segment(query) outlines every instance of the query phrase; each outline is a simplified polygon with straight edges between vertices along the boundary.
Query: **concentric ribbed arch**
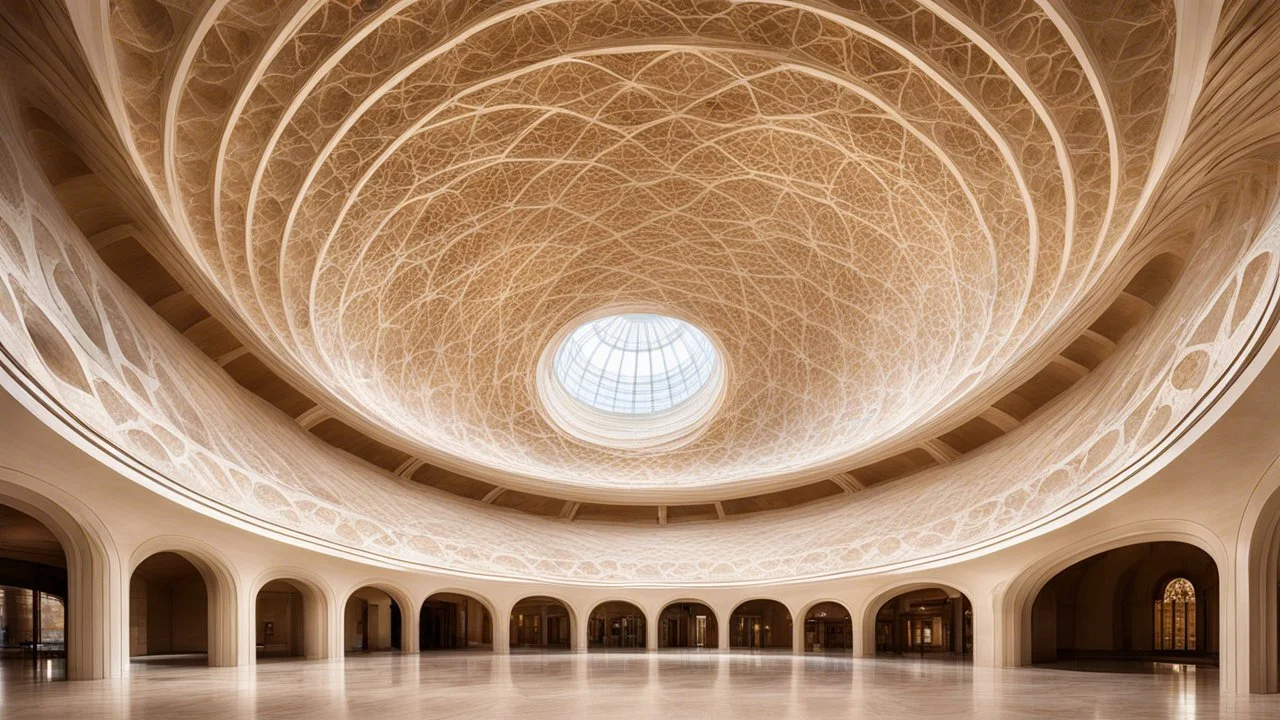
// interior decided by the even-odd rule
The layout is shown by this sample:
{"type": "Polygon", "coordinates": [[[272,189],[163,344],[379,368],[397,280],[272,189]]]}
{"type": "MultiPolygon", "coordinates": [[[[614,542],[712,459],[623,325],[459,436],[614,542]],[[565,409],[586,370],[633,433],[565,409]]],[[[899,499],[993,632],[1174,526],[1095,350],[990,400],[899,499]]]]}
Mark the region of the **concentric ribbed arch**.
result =
{"type": "MultiPolygon", "coordinates": [[[[928,72],[800,7],[745,3],[691,7],[632,2],[535,4],[487,39],[479,32],[382,96],[366,95],[422,51],[394,31],[411,25],[441,42],[476,24],[464,5],[403,3],[304,97],[297,86],[370,18],[338,2],[299,20],[246,0],[232,0],[204,21],[175,3],[162,19],[119,1],[108,46],[126,57],[105,87],[131,136],[129,167],[74,161],[51,111],[0,115],[0,337],[8,377],[136,480],[214,516],[360,560],[469,574],[613,584],[749,584],[862,574],[966,558],[1073,519],[1140,482],[1225,402],[1268,328],[1276,297],[1274,197],[1258,168],[1274,166],[1261,104],[1225,90],[1275,71],[1253,37],[1222,45],[1180,157],[1158,157],[1172,97],[1187,97],[1189,80],[1172,73],[1173,5],[1124,3],[1122,17],[1065,13],[1060,23],[1031,4],[1006,17],[956,2],[967,41],[926,23],[927,5],[865,5],[862,20],[900,42],[978,107],[1009,153],[928,72]],[[587,311],[644,302],[670,308],[719,338],[735,372],[731,399],[697,442],[643,459],[573,443],[537,413],[535,362],[554,334],[587,311]],[[561,34],[522,47],[521,20],[593,29],[595,8],[668,9],[693,26],[740,34],[767,10],[774,30],[753,37],[763,51],[726,53],[699,36],[682,53],[613,53],[518,73],[561,34]],[[184,258],[174,256],[156,223],[102,227],[112,190],[138,200],[133,171],[171,193],[184,258]],[[242,304],[242,316],[195,316],[193,293],[154,286],[128,262],[149,250],[242,304]],[[319,404],[261,385],[250,399],[256,373],[322,387],[319,404]],[[576,116],[647,129],[617,147],[576,116]],[[783,58],[867,89],[903,122],[862,96],[785,64],[783,58]],[[221,159],[210,145],[238,97],[246,98],[221,159]],[[383,153],[427,108],[447,120],[383,153]],[[277,46],[249,92],[238,92],[258,54],[277,46]],[[601,157],[609,173],[576,173],[577,152],[601,157]],[[186,64],[176,97],[155,78],[186,64]],[[1036,26],[1035,47],[1018,42],[1011,20],[1036,26]],[[1072,161],[1068,187],[1047,113],[1072,161]],[[469,95],[457,91],[485,81],[476,68],[505,79],[469,95]],[[514,158],[460,178],[476,159],[514,158]],[[120,187],[108,187],[88,166],[109,166],[120,187]],[[254,180],[268,133],[281,137],[254,180]],[[1023,87],[991,66],[1022,68],[1023,87]],[[172,103],[172,135],[154,131],[172,103]],[[1142,47],[1111,42],[1118,27],[1142,47]],[[489,112],[526,104],[531,116],[489,112]]],[[[636,37],[669,39],[661,26],[634,26],[636,37]]]]}
{"type": "MultiPolygon", "coordinates": [[[[657,0],[515,2],[479,11],[460,5],[396,1],[370,11],[314,1],[285,12],[228,0],[188,15],[163,87],[164,127],[158,175],[189,231],[183,238],[194,262],[243,314],[237,321],[285,376],[302,379],[330,413],[381,441],[438,466],[510,487],[574,497],[604,484],[620,497],[683,499],[801,485],[836,471],[893,459],[947,426],[962,423],[1056,353],[1079,326],[1094,287],[1113,282],[1135,187],[1158,139],[1132,130],[1159,107],[1119,109],[1111,98],[1168,81],[1167,65],[1104,54],[1105,18],[1074,19],[1032,3],[1007,16],[978,7],[880,1],[841,10],[782,0],[688,6],[657,0]],[[540,352],[556,328],[594,307],[654,302],[703,319],[735,365],[735,396],[698,440],[658,463],[584,447],[545,423],[531,382],[540,352]],[[221,105],[203,102],[195,88],[209,82],[226,91],[221,105]],[[204,122],[216,126],[216,148],[191,144],[204,122]],[[236,31],[249,43],[232,59],[218,47],[236,31]],[[586,199],[597,191],[617,201],[601,213],[586,199]],[[1026,25],[1037,27],[1037,47],[1015,42],[1026,25]],[[399,42],[401,25],[423,28],[411,45],[399,42]]],[[[1118,21],[1148,31],[1153,52],[1172,53],[1171,8],[1155,3],[1118,21]]],[[[114,27],[116,47],[130,48],[129,2],[121,2],[114,27]]],[[[953,452],[929,440],[929,455],[946,459],[953,452]]]]}

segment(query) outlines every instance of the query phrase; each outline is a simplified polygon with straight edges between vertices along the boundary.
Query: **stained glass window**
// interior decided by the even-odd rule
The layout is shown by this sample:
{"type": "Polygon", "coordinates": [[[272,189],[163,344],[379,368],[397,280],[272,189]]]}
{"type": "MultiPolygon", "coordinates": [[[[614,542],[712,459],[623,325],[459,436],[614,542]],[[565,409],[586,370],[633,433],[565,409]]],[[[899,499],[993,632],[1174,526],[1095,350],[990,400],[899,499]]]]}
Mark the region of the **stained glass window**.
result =
{"type": "Polygon", "coordinates": [[[1184,578],[1175,578],[1165,585],[1161,598],[1155,601],[1153,616],[1155,631],[1155,650],[1196,650],[1196,597],[1194,587],[1190,581],[1184,578]]]}
{"type": "Polygon", "coordinates": [[[1175,578],[1166,585],[1163,595],[1164,602],[1193,602],[1195,599],[1195,593],[1193,585],[1187,580],[1183,578],[1175,578]]]}

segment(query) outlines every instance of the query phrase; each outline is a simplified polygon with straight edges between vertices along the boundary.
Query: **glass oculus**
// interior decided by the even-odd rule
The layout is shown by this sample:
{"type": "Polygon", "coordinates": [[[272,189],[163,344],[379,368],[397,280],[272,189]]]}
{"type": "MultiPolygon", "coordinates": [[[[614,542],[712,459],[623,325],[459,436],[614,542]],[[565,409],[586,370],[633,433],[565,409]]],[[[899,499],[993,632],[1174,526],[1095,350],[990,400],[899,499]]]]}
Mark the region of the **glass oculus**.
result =
{"type": "Polygon", "coordinates": [[[724,362],[717,344],[701,329],[681,319],[655,313],[633,312],[607,315],[585,321],[561,336],[539,373],[539,390],[549,416],[560,428],[578,439],[597,444],[623,448],[667,447],[691,440],[718,406],[724,383],[724,362]]]}

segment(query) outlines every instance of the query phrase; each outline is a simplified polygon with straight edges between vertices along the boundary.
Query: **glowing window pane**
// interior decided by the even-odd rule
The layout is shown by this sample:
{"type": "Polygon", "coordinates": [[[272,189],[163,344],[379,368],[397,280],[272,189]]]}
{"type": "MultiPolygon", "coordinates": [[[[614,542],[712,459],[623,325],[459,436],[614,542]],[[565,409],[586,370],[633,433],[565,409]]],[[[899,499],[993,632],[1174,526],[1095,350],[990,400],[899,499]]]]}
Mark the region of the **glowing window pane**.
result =
{"type": "Polygon", "coordinates": [[[574,330],[560,347],[554,360],[554,375],[570,396],[596,410],[629,415],[655,414],[677,407],[704,387],[712,377],[719,361],[715,346],[704,332],[683,321],[662,315],[633,313],[607,316],[586,323],[574,330]]]}
{"type": "Polygon", "coordinates": [[[1195,595],[1194,586],[1187,580],[1183,578],[1176,578],[1168,583],[1165,588],[1163,598],[1165,602],[1179,601],[1180,602],[1187,602],[1195,600],[1195,595]]]}
{"type": "Polygon", "coordinates": [[[1175,578],[1167,583],[1160,599],[1155,602],[1155,640],[1156,650],[1197,650],[1196,629],[1196,603],[1194,586],[1186,578],[1175,578]]]}

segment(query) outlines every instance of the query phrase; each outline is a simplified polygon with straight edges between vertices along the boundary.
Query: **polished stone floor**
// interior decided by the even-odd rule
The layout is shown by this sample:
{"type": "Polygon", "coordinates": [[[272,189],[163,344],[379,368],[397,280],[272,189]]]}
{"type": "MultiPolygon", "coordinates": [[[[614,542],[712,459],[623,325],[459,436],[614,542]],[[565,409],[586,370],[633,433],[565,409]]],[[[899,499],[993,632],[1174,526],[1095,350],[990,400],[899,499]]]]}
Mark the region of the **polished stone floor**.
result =
{"type": "Polygon", "coordinates": [[[285,719],[507,718],[559,720],[597,718],[715,718],[783,720],[793,718],[983,718],[1280,718],[1280,696],[1221,695],[1214,670],[1145,672],[1081,672],[1052,668],[991,670],[957,662],[913,659],[852,659],[845,657],[664,652],[651,654],[531,654],[507,656],[465,653],[383,654],[352,656],[344,661],[278,661],[245,668],[195,668],[188,662],[134,664],[128,679],[85,682],[33,682],[33,667],[0,669],[0,718],[120,718],[201,720],[205,718],[285,719]]]}

